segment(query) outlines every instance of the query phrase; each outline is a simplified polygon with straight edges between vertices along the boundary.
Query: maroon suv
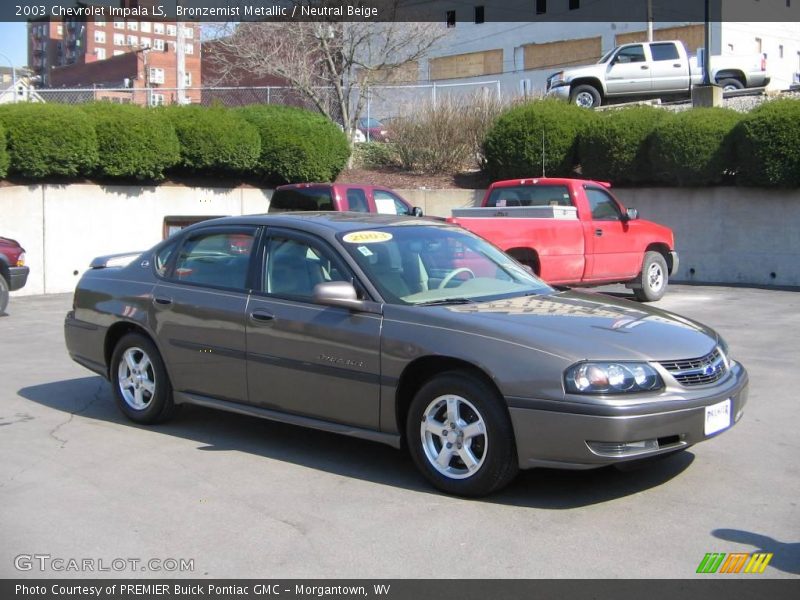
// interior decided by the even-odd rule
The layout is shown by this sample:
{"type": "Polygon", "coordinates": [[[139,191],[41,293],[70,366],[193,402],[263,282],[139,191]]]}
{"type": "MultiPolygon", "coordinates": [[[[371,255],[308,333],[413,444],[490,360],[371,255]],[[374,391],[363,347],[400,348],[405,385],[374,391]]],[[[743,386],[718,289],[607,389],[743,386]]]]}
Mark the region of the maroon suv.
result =
{"type": "Polygon", "coordinates": [[[17,241],[0,237],[0,314],[4,313],[8,303],[9,297],[9,291],[14,291],[22,288],[26,284],[29,272],[29,268],[24,265],[25,259],[25,250],[21,247],[17,241]]]}
{"type": "Polygon", "coordinates": [[[344,183],[303,183],[278,186],[271,197],[268,213],[306,211],[342,211],[417,216],[422,216],[423,212],[419,207],[414,207],[396,192],[390,189],[376,186],[344,183]]]}

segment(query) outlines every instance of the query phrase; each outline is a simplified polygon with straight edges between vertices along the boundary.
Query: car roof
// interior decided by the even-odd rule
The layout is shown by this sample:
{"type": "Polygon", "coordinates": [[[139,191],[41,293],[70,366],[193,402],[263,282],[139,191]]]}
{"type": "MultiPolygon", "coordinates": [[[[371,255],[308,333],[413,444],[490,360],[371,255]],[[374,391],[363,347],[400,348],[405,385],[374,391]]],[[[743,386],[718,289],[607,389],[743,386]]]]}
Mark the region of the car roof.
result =
{"type": "Polygon", "coordinates": [[[273,214],[262,214],[226,217],[208,220],[195,224],[185,230],[194,230],[209,226],[230,225],[248,225],[282,227],[293,228],[321,235],[327,235],[357,231],[379,227],[412,226],[439,226],[456,227],[439,220],[427,219],[423,217],[412,217],[401,215],[390,215],[356,212],[305,211],[273,214]]]}
{"type": "Polygon", "coordinates": [[[559,178],[537,177],[526,178],[503,180],[493,182],[490,186],[490,189],[519,186],[532,185],[568,185],[572,183],[585,184],[593,184],[607,188],[612,187],[609,182],[588,179],[574,178],[559,178]]]}
{"type": "Polygon", "coordinates": [[[390,188],[383,186],[378,186],[367,184],[341,182],[343,183],[333,183],[311,182],[309,183],[299,183],[282,185],[275,188],[275,191],[283,190],[306,189],[312,189],[316,188],[325,189],[336,189],[340,190],[346,188],[361,188],[365,190],[371,190],[382,189],[394,191],[390,188]]]}

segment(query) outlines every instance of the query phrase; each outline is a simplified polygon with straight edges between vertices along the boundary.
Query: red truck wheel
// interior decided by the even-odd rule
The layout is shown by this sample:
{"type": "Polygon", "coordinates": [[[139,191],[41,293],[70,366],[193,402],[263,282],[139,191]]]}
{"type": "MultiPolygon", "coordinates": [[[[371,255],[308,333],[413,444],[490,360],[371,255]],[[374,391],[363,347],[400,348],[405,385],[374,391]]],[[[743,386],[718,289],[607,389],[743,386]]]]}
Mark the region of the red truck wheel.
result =
{"type": "Polygon", "coordinates": [[[634,294],[637,300],[644,302],[652,302],[660,300],[666,291],[668,283],[668,269],[666,261],[660,253],[653,251],[649,251],[645,253],[642,270],[638,282],[641,286],[634,288],[634,294]]]}

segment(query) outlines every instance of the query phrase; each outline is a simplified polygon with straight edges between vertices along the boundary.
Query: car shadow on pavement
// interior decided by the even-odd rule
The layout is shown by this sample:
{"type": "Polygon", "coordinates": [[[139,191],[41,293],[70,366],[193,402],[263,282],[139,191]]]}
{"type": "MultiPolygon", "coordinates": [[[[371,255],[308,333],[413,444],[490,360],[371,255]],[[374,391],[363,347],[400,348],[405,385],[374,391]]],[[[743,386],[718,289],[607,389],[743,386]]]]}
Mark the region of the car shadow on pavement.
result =
{"type": "Polygon", "coordinates": [[[722,528],[711,531],[712,535],[719,539],[731,542],[752,546],[755,553],[773,553],[768,566],[789,574],[800,575],[800,542],[780,542],[768,536],[736,529],[726,529],[722,528]]]}
{"type": "MultiPolygon", "coordinates": [[[[20,396],[44,406],[88,419],[98,420],[154,433],[184,438],[198,444],[197,449],[206,452],[236,451],[295,464],[343,476],[424,493],[440,494],[422,479],[406,453],[381,444],[321,431],[195,406],[184,406],[171,422],[154,426],[140,426],[126,419],[116,407],[109,383],[99,376],[92,376],[26,387],[17,391],[20,396]]],[[[689,466],[695,457],[690,452],[682,452],[637,469],[624,471],[608,468],[586,471],[564,471],[545,469],[523,471],[507,489],[478,501],[532,508],[568,509],[611,501],[662,485],[677,476],[689,466]]]]}

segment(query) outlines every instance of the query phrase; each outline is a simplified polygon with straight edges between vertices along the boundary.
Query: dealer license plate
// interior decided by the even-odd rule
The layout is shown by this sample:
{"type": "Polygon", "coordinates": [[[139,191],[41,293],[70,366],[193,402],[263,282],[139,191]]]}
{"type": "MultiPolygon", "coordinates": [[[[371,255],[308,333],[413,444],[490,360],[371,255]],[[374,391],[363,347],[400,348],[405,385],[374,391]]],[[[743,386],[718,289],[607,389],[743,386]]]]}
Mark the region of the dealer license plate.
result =
{"type": "Polygon", "coordinates": [[[705,418],[704,431],[705,435],[709,435],[730,427],[731,421],[731,400],[728,399],[724,401],[705,408],[705,418]]]}

